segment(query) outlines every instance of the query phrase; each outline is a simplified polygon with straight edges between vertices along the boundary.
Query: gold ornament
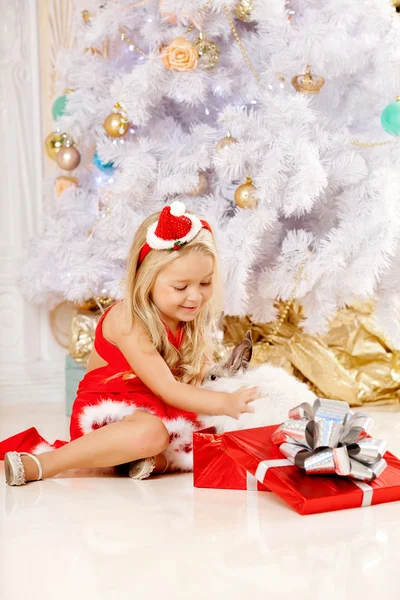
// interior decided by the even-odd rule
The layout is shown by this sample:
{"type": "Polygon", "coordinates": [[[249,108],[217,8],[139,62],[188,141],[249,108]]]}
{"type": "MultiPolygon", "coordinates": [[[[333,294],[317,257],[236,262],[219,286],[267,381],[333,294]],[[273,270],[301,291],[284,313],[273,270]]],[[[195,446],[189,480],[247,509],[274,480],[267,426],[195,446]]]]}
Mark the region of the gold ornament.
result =
{"type": "Polygon", "coordinates": [[[291,81],[296,91],[306,94],[315,94],[319,93],[325,82],[324,78],[321,76],[314,76],[311,74],[310,65],[307,65],[305,74],[298,75],[293,77],[291,81]]]}
{"type": "Polygon", "coordinates": [[[252,179],[249,177],[246,178],[246,183],[239,186],[236,190],[234,196],[235,201],[238,206],[242,208],[246,208],[251,209],[255,208],[258,204],[258,200],[256,196],[257,189],[252,183],[252,179]]]}
{"type": "Polygon", "coordinates": [[[190,196],[198,196],[203,195],[207,192],[208,184],[207,178],[205,173],[203,171],[199,171],[198,176],[198,185],[196,186],[192,186],[190,190],[190,191],[186,193],[190,196]]]}
{"type": "Polygon", "coordinates": [[[83,10],[81,13],[83,21],[86,23],[84,24],[91,24],[92,21],[94,17],[94,15],[87,10],[83,10]]]}
{"type": "Polygon", "coordinates": [[[74,177],[68,176],[63,176],[65,175],[57,177],[54,183],[54,189],[57,196],[58,197],[60,197],[63,192],[67,189],[78,186],[78,179],[74,177]]]}
{"type": "Polygon", "coordinates": [[[64,133],[54,132],[49,133],[44,142],[46,154],[50,159],[55,160],[58,153],[60,149],[64,144],[67,134],[64,133]]]}
{"type": "Polygon", "coordinates": [[[245,22],[252,22],[253,20],[251,17],[253,9],[252,0],[240,0],[234,8],[234,13],[237,18],[245,22]]]}
{"type": "Polygon", "coordinates": [[[230,145],[238,142],[238,140],[232,136],[230,131],[228,131],[226,136],[225,137],[220,139],[217,144],[216,147],[216,151],[219,152],[223,150],[225,148],[230,145]]]}
{"type": "Polygon", "coordinates": [[[79,165],[81,158],[79,151],[72,145],[68,145],[61,147],[55,160],[60,168],[68,171],[72,171],[79,165]]]}
{"type": "Polygon", "coordinates": [[[117,138],[124,136],[127,132],[129,128],[129,124],[124,114],[114,112],[107,116],[104,122],[104,128],[108,134],[112,137],[117,138]]]}
{"type": "Polygon", "coordinates": [[[206,70],[210,70],[214,68],[217,64],[219,60],[219,50],[218,45],[204,37],[204,33],[200,31],[199,36],[194,43],[194,45],[197,49],[199,57],[199,65],[206,70]]]}
{"type": "Polygon", "coordinates": [[[399,13],[400,11],[400,0],[392,0],[393,7],[395,11],[399,13]]]}
{"type": "Polygon", "coordinates": [[[115,302],[115,299],[110,297],[104,297],[100,296],[98,297],[93,297],[88,299],[77,305],[77,309],[82,311],[86,311],[95,312],[105,310],[115,302]]]}

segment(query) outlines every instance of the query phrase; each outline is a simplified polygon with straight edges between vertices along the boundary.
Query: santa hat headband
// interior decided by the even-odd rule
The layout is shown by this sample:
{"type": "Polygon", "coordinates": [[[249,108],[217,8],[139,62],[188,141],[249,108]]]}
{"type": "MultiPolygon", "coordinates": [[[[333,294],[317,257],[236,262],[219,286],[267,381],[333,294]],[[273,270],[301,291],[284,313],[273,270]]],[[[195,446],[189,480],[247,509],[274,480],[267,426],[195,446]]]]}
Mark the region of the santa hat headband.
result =
{"type": "Polygon", "coordinates": [[[176,201],[169,205],[165,206],[161,212],[159,220],[151,225],[148,229],[146,239],[146,244],[142,247],[139,257],[139,266],[151,250],[162,250],[173,251],[178,250],[196,237],[202,228],[212,231],[210,225],[205,221],[199,219],[196,215],[185,213],[185,206],[182,202],[176,201]]]}

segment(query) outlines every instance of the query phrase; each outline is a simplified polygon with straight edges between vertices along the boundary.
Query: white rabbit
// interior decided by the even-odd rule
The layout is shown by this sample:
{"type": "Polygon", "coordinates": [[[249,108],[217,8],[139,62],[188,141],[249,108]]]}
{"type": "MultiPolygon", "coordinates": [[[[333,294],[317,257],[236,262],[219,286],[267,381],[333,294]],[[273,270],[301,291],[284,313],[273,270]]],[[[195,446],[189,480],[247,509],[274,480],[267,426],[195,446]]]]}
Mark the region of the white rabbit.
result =
{"type": "Polygon", "coordinates": [[[254,409],[254,413],[243,413],[238,420],[225,415],[215,416],[199,415],[199,419],[204,423],[205,427],[215,426],[218,433],[264,426],[281,423],[288,418],[289,409],[303,402],[313,403],[316,397],[306,385],[287,373],[284,369],[267,364],[261,365],[252,369],[248,369],[252,353],[252,342],[251,333],[247,332],[245,339],[235,347],[225,364],[212,366],[205,375],[201,387],[205,389],[221,392],[233,392],[244,387],[258,386],[261,396],[250,404],[254,409]]]}

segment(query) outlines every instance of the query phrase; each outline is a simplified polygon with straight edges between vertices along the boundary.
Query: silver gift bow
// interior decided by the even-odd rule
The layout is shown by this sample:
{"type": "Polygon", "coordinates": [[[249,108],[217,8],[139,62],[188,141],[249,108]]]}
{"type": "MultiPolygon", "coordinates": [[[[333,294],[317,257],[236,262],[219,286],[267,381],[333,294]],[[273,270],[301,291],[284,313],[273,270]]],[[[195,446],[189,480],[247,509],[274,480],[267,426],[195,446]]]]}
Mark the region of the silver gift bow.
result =
{"type": "Polygon", "coordinates": [[[372,418],[364,413],[353,413],[346,402],[333,400],[316,399],[313,406],[307,403],[302,403],[289,411],[289,420],[284,422],[275,432],[272,439],[274,443],[280,445],[280,449],[287,458],[295,465],[303,469],[309,474],[335,474],[349,477],[367,482],[373,481],[383,472],[387,465],[383,457],[387,449],[387,442],[383,440],[376,440],[367,436],[373,422],[372,418]]]}

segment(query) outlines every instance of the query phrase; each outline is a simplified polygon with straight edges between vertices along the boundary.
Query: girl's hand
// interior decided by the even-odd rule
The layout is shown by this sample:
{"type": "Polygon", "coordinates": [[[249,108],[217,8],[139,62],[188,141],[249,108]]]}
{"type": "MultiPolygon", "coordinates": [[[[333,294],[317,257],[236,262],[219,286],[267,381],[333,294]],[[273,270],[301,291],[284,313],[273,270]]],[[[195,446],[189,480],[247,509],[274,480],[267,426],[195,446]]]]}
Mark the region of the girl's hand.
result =
{"type": "Polygon", "coordinates": [[[256,386],[251,388],[242,388],[234,393],[230,393],[226,400],[224,414],[228,415],[235,419],[238,419],[242,413],[249,413],[254,412],[254,408],[248,405],[249,403],[260,397],[259,390],[256,386]]]}

